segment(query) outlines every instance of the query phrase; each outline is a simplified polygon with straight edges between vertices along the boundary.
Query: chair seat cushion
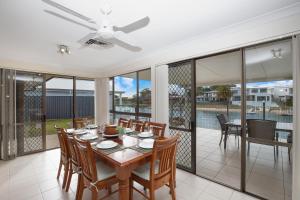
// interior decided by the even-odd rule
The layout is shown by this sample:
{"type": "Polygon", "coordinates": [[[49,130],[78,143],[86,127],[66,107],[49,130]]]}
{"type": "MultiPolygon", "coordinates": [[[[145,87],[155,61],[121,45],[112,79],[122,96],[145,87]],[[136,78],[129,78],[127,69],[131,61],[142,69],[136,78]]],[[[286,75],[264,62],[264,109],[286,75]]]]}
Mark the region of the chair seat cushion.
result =
{"type": "Polygon", "coordinates": [[[97,177],[98,181],[100,181],[104,180],[108,178],[116,175],[115,170],[115,169],[109,166],[103,162],[101,161],[97,161],[96,163],[97,173],[97,177]]]}
{"type": "MultiPolygon", "coordinates": [[[[143,165],[134,170],[133,173],[135,175],[146,180],[150,180],[150,163],[147,163],[143,165]]],[[[156,162],[155,169],[155,173],[158,173],[159,168],[159,164],[157,163],[156,162]]]]}

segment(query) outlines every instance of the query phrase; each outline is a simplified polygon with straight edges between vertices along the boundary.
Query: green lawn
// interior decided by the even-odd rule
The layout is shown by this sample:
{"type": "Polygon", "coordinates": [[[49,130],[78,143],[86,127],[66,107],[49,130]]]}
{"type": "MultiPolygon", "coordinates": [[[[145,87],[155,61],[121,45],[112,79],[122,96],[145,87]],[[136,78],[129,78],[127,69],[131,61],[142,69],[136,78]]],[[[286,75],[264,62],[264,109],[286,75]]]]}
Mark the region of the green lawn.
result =
{"type": "Polygon", "coordinates": [[[57,127],[64,128],[69,128],[69,125],[72,121],[72,119],[50,119],[46,120],[46,131],[47,135],[56,134],[56,131],[54,127],[56,125],[57,127]]]}

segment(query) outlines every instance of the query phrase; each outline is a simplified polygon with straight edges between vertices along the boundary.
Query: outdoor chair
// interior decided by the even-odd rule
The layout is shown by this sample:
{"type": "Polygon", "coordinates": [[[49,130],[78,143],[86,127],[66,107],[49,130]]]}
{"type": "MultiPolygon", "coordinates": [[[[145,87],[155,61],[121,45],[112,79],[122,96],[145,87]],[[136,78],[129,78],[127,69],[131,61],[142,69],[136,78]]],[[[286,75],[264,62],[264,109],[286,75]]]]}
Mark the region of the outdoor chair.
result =
{"type": "Polygon", "coordinates": [[[153,152],[150,163],[147,163],[133,171],[131,180],[130,181],[130,192],[131,198],[133,194],[133,190],[135,190],[146,198],[151,200],[155,200],[155,191],[165,185],[169,186],[171,195],[172,196],[172,200],[176,200],[175,189],[175,173],[176,167],[175,169],[176,161],[175,163],[176,153],[177,142],[180,135],[176,135],[167,139],[161,139],[154,141],[153,152]],[[145,194],[133,186],[134,181],[142,185],[145,189],[149,189],[149,197],[145,194]]]}
{"type": "MultiPolygon", "coordinates": [[[[237,136],[241,136],[241,132],[240,128],[232,126],[229,125],[231,124],[228,124],[229,121],[227,117],[223,114],[217,114],[217,118],[221,128],[221,138],[219,144],[220,146],[221,144],[224,136],[224,147],[226,150],[226,146],[227,140],[229,135],[235,135],[235,138],[237,138],[237,136]]],[[[239,147],[239,137],[238,139],[238,149],[239,147]]]]}
{"type": "Polygon", "coordinates": [[[265,120],[251,119],[247,119],[247,136],[248,148],[247,153],[249,156],[250,150],[250,143],[254,143],[273,146],[274,155],[274,159],[276,162],[276,142],[277,142],[275,137],[276,127],[277,122],[272,120],[265,120]]]}

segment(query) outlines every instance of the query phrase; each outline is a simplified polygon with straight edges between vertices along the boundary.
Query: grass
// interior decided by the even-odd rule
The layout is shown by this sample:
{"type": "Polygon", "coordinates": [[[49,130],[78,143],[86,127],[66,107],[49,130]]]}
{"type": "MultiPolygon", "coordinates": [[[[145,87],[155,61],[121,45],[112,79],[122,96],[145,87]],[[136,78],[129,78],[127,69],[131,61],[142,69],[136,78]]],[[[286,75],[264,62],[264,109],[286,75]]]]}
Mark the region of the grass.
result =
{"type": "Polygon", "coordinates": [[[72,119],[50,119],[46,120],[46,134],[49,135],[56,134],[56,131],[54,127],[56,125],[58,127],[65,128],[69,128],[70,123],[72,123],[72,119]]]}

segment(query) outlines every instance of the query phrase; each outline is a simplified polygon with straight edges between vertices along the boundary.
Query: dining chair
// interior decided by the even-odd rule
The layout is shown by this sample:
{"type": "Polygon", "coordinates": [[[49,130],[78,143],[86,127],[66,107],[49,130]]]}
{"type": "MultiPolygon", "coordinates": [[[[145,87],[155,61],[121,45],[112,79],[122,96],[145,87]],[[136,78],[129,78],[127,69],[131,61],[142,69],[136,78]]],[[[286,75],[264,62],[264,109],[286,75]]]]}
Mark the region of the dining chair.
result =
{"type": "MultiPolygon", "coordinates": [[[[69,165],[68,176],[66,184],[66,189],[65,187],[66,192],[68,192],[72,178],[73,174],[76,173],[78,174],[78,179],[81,172],[81,166],[80,168],[78,153],[76,152],[76,148],[74,138],[73,136],[67,136],[67,146],[69,154],[69,165]]],[[[65,134],[67,134],[64,129],[65,134]]],[[[77,194],[76,195],[77,197],[77,194]]]]}
{"type": "Polygon", "coordinates": [[[86,187],[92,192],[92,200],[98,199],[98,193],[100,190],[107,189],[109,193],[101,198],[103,199],[118,191],[111,192],[111,186],[118,182],[114,168],[110,167],[105,163],[95,158],[91,145],[89,141],[84,141],[74,137],[76,152],[78,152],[79,164],[81,168],[81,173],[79,174],[78,185],[77,189],[78,199],[82,199],[83,192],[86,187]]]}
{"type": "Polygon", "coordinates": [[[121,126],[123,128],[128,128],[129,126],[129,120],[124,118],[119,118],[118,122],[118,126],[121,126]]]}
{"type": "Polygon", "coordinates": [[[293,140],[292,134],[289,134],[287,138],[287,143],[291,145],[289,146],[288,147],[288,153],[289,163],[291,159],[291,152],[292,148],[293,140]]]}
{"type": "Polygon", "coordinates": [[[175,166],[176,162],[175,162],[177,143],[179,135],[174,136],[166,139],[161,139],[155,140],[153,148],[153,152],[151,157],[151,161],[147,163],[133,171],[130,182],[130,192],[131,198],[133,194],[133,190],[135,190],[146,198],[151,200],[155,200],[155,191],[165,185],[169,186],[171,195],[172,196],[172,200],[176,200],[175,189],[175,170],[176,170],[175,166]],[[144,187],[144,188],[149,189],[149,196],[148,196],[133,186],[134,181],[138,183],[144,187]]]}
{"type": "Polygon", "coordinates": [[[274,159],[276,162],[276,141],[275,137],[276,127],[277,122],[272,120],[267,120],[251,119],[247,119],[247,136],[248,148],[247,153],[249,156],[250,152],[250,143],[254,143],[273,146],[274,155],[274,159]]]}
{"type": "Polygon", "coordinates": [[[145,127],[144,129],[149,131],[153,131],[152,132],[155,136],[162,137],[163,137],[165,132],[166,124],[162,123],[152,122],[147,122],[145,123],[145,127]]]}
{"type": "MultiPolygon", "coordinates": [[[[227,124],[229,121],[227,117],[223,114],[217,114],[216,116],[218,120],[221,130],[221,138],[219,144],[220,146],[221,144],[224,136],[224,148],[226,148],[226,145],[228,137],[227,136],[231,135],[235,135],[235,139],[237,136],[241,136],[241,130],[237,127],[232,127],[227,124]]],[[[238,149],[239,147],[239,139],[238,141],[238,149]]]]}
{"type": "Polygon", "coordinates": [[[67,136],[63,128],[59,128],[55,125],[56,130],[59,142],[61,152],[60,155],[60,159],[58,171],[57,175],[57,179],[59,179],[61,172],[63,166],[64,172],[63,183],[62,188],[65,189],[67,181],[69,170],[69,157],[70,157],[67,145],[67,136]]]}
{"type": "Polygon", "coordinates": [[[129,122],[129,128],[133,129],[135,131],[139,132],[143,132],[145,127],[145,122],[137,120],[131,119],[129,122]]]}
{"type": "Polygon", "coordinates": [[[84,128],[85,126],[85,120],[81,118],[75,118],[74,121],[74,128],[77,129],[84,128]]]}

